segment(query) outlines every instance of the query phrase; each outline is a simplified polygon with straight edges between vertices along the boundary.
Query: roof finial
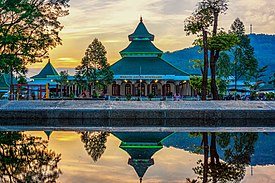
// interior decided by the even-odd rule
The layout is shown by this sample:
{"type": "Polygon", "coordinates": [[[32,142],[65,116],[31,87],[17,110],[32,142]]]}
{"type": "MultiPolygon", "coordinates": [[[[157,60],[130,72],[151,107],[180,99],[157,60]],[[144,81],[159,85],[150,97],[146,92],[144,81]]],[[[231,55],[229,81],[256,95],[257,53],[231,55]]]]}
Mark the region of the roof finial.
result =
{"type": "Polygon", "coordinates": [[[48,63],[50,63],[50,57],[48,60],[48,63]]]}
{"type": "Polygon", "coordinates": [[[140,18],[140,22],[143,22],[143,19],[141,15],[140,18]]]}
{"type": "Polygon", "coordinates": [[[142,183],[142,177],[140,177],[140,183],[142,183]]]}

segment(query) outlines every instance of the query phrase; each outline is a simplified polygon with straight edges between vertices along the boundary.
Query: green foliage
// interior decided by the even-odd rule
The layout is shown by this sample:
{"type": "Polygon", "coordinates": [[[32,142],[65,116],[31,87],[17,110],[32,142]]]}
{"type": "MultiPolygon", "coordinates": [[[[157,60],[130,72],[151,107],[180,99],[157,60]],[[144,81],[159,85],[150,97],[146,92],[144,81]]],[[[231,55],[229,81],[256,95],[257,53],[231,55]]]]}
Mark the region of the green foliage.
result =
{"type": "Polygon", "coordinates": [[[44,183],[56,182],[62,171],[58,168],[58,164],[61,159],[61,155],[47,149],[48,143],[40,138],[39,137],[29,136],[21,132],[0,132],[0,182],[46,182],[44,183]]]}
{"type": "Polygon", "coordinates": [[[229,163],[235,164],[242,167],[250,164],[251,160],[251,156],[253,155],[254,151],[254,146],[258,139],[258,133],[221,133],[219,136],[217,143],[221,145],[222,148],[224,148],[224,153],[225,161],[229,163]]]}
{"type": "MultiPolygon", "coordinates": [[[[197,166],[193,168],[194,173],[198,175],[198,177],[194,179],[186,179],[190,182],[239,182],[245,177],[246,168],[251,162],[251,158],[254,152],[255,144],[258,139],[258,133],[211,133],[210,156],[210,160],[206,161],[200,160],[197,162],[197,166]],[[218,152],[216,148],[217,144],[223,149],[224,153],[224,161],[212,161],[213,156],[219,157],[218,152]],[[213,135],[217,136],[216,137],[214,142],[213,135]],[[207,170],[206,174],[203,173],[207,170]]],[[[196,149],[192,152],[198,152],[202,154],[206,155],[202,150],[204,145],[202,140],[201,146],[196,146],[196,149]]],[[[202,138],[200,133],[190,133],[191,136],[197,138],[202,138]]]]}
{"type": "Polygon", "coordinates": [[[254,55],[254,48],[251,46],[249,37],[247,35],[241,34],[243,31],[242,21],[236,19],[231,28],[234,28],[230,31],[237,34],[239,38],[240,42],[233,49],[234,61],[232,61],[234,74],[233,73],[231,74],[237,78],[234,79],[238,80],[243,77],[243,78],[247,78],[247,80],[249,80],[249,76],[253,75],[258,72],[257,71],[258,67],[258,62],[254,55]],[[234,23],[236,23],[237,21],[239,25],[238,27],[234,27],[234,23]]]}
{"type": "Polygon", "coordinates": [[[0,38],[1,42],[0,47],[0,58],[1,62],[0,67],[0,72],[14,72],[24,74],[26,73],[26,65],[29,63],[34,63],[40,61],[47,56],[49,50],[61,44],[61,38],[59,37],[59,33],[63,27],[58,20],[58,18],[68,15],[67,7],[68,9],[68,0],[57,0],[53,1],[43,0],[38,1],[28,0],[0,0],[0,38]]]}
{"type": "Polygon", "coordinates": [[[273,84],[274,88],[275,86],[275,72],[273,75],[269,77],[269,84],[273,84]]]}
{"type": "Polygon", "coordinates": [[[69,81],[68,80],[68,76],[69,76],[67,72],[68,71],[60,71],[58,79],[57,78],[56,82],[60,83],[61,89],[61,97],[63,97],[63,87],[67,85],[69,81]]]}
{"type": "Polygon", "coordinates": [[[68,76],[69,76],[67,72],[68,71],[60,71],[58,79],[55,81],[61,84],[62,85],[66,85],[68,81],[68,76]]]}
{"type": "Polygon", "coordinates": [[[170,97],[174,96],[173,95],[173,93],[171,92],[167,92],[167,94],[166,95],[170,97]]]}
{"type": "Polygon", "coordinates": [[[249,81],[252,81],[253,83],[252,85],[250,82],[246,82],[246,85],[250,87],[250,91],[251,89],[252,93],[256,93],[256,92],[260,87],[260,81],[262,81],[262,77],[266,76],[265,75],[264,73],[265,73],[268,67],[267,65],[261,68],[256,69],[255,72],[253,69],[252,73],[249,73],[247,77],[249,81]]]}
{"type": "Polygon", "coordinates": [[[273,93],[266,93],[265,96],[267,100],[274,100],[275,96],[275,94],[273,93]]]}
{"type": "Polygon", "coordinates": [[[221,52],[220,56],[217,62],[217,78],[221,80],[225,80],[229,79],[230,76],[232,76],[232,72],[234,68],[232,67],[234,67],[231,62],[230,56],[225,52],[221,52]]]}
{"type": "MultiPolygon", "coordinates": [[[[219,164],[209,164],[207,165],[209,170],[207,173],[208,173],[207,178],[208,176],[207,182],[211,183],[214,182],[238,182],[242,180],[244,178],[245,174],[245,167],[239,167],[233,164],[228,163],[224,162],[220,162],[219,164]]],[[[199,175],[196,181],[205,179],[204,178],[203,175],[203,171],[205,167],[204,162],[203,164],[202,160],[200,160],[197,162],[198,166],[194,168],[193,169],[194,173],[198,175],[199,175]]]]}
{"type": "MultiPolygon", "coordinates": [[[[266,65],[268,65],[267,71],[266,74],[267,77],[263,77],[264,80],[268,82],[269,76],[273,75],[275,70],[274,71],[275,65],[274,57],[275,43],[275,35],[253,34],[248,35],[251,45],[254,49],[254,55],[257,60],[258,60],[258,64],[260,68],[266,65]]],[[[201,72],[198,68],[194,68],[192,67],[193,63],[189,61],[192,60],[203,60],[203,56],[204,55],[197,51],[199,51],[202,49],[198,46],[194,46],[196,47],[185,48],[185,49],[173,52],[167,52],[163,54],[162,58],[168,61],[172,64],[181,69],[191,74],[201,74],[201,72]]],[[[230,62],[233,63],[234,59],[233,50],[224,52],[225,53],[230,57],[230,62]]],[[[222,67],[224,68],[228,68],[227,65],[226,67],[222,67]]],[[[217,66],[218,70],[220,67],[217,66]]],[[[234,77],[234,72],[233,75],[234,77]]]]}
{"type": "Polygon", "coordinates": [[[127,100],[130,101],[132,97],[132,95],[131,94],[127,94],[126,97],[127,100]]]}
{"type": "Polygon", "coordinates": [[[245,27],[242,21],[238,18],[237,17],[231,26],[231,32],[233,32],[238,36],[244,35],[245,33],[245,27]]]}
{"type": "Polygon", "coordinates": [[[17,83],[20,84],[27,84],[27,81],[25,76],[19,76],[17,80],[17,83]]]}
{"type": "Polygon", "coordinates": [[[149,93],[148,96],[148,97],[151,102],[152,97],[153,99],[155,95],[153,93],[149,93]]]}
{"type": "Polygon", "coordinates": [[[107,136],[108,138],[109,134],[108,132],[81,132],[81,140],[84,144],[85,149],[92,158],[94,162],[98,161],[104,153],[106,149],[106,145],[105,145],[107,141],[107,136]]]}
{"type": "Polygon", "coordinates": [[[217,51],[224,51],[229,50],[239,42],[239,39],[236,34],[232,33],[227,33],[223,31],[221,31],[215,36],[210,37],[208,41],[209,43],[209,49],[213,49],[217,51]]]}
{"type": "Polygon", "coordinates": [[[96,37],[90,45],[89,45],[81,62],[81,65],[76,68],[76,73],[75,77],[78,83],[82,85],[82,84],[86,83],[86,87],[87,89],[89,84],[93,84],[94,90],[97,85],[99,87],[100,85],[104,86],[104,85],[112,83],[113,79],[113,74],[115,74],[111,71],[110,66],[107,61],[106,54],[107,53],[104,46],[103,45],[96,37]]]}
{"type": "Polygon", "coordinates": [[[209,27],[213,21],[213,17],[211,16],[211,12],[206,8],[202,8],[198,7],[191,16],[186,19],[184,23],[184,30],[186,31],[187,35],[193,34],[194,35],[198,35],[196,36],[201,37],[202,35],[202,31],[208,31],[209,27]]]}
{"type": "MultiPolygon", "coordinates": [[[[190,77],[190,86],[192,86],[196,91],[201,92],[202,90],[202,77],[195,76],[191,76],[193,77],[190,77]]],[[[209,91],[211,87],[210,85],[210,81],[208,78],[208,82],[207,89],[209,91]]]]}
{"type": "Polygon", "coordinates": [[[203,74],[203,70],[204,62],[203,60],[196,59],[190,60],[190,62],[194,64],[188,67],[190,67],[194,69],[195,69],[199,68],[201,72],[201,74],[203,74]]]}

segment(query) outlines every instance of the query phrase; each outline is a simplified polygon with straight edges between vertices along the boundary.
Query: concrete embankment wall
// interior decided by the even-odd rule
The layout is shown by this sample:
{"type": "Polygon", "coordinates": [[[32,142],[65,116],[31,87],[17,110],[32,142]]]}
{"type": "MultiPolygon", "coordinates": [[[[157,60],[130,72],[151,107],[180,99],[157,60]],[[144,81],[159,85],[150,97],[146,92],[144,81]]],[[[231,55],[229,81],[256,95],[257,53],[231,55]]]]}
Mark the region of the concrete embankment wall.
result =
{"type": "Polygon", "coordinates": [[[7,126],[17,125],[26,126],[122,126],[154,126],[177,127],[241,127],[249,126],[268,127],[275,127],[275,102],[249,101],[0,101],[0,126],[7,126]]]}

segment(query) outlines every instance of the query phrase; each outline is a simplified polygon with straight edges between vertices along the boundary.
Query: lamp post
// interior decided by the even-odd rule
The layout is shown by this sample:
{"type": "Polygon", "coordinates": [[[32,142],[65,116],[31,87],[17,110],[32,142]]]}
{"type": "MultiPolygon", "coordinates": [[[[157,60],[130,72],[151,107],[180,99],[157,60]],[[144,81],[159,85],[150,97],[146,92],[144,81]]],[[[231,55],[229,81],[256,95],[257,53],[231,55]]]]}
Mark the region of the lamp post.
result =
{"type": "Polygon", "coordinates": [[[237,83],[236,74],[237,76],[236,69],[236,61],[234,61],[234,76],[235,90],[235,94],[234,95],[235,97],[234,98],[236,102],[236,98],[237,94],[236,96],[237,90],[237,83]]]}
{"type": "Polygon", "coordinates": [[[142,101],[141,96],[142,96],[141,92],[142,94],[142,85],[141,72],[141,65],[140,67],[140,101],[142,101]]]}

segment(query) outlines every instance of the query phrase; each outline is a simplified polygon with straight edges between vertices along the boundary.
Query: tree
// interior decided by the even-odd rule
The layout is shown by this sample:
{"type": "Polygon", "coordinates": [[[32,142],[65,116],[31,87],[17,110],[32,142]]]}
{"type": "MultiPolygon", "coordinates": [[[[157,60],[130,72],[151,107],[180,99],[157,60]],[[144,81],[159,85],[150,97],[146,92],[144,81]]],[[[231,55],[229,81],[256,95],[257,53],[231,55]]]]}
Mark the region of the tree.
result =
{"type": "Polygon", "coordinates": [[[246,85],[250,87],[251,95],[251,96],[255,96],[256,95],[256,91],[260,88],[260,82],[264,81],[261,78],[265,76],[264,72],[265,73],[266,72],[268,65],[267,65],[261,68],[256,69],[254,72],[254,69],[250,75],[249,73],[249,80],[250,82],[247,82],[246,81],[246,85]],[[252,82],[251,84],[251,80],[252,82]]]}
{"type": "Polygon", "coordinates": [[[51,183],[56,181],[61,173],[61,171],[58,167],[58,164],[61,159],[61,154],[57,154],[52,151],[47,149],[48,142],[41,139],[42,138],[27,135],[21,132],[0,132],[0,182],[40,182],[51,183]]]}
{"type": "Polygon", "coordinates": [[[193,34],[197,36],[200,40],[202,37],[202,44],[198,44],[195,40],[194,44],[196,45],[200,45],[204,52],[204,61],[203,68],[202,70],[201,68],[203,81],[202,82],[202,100],[206,100],[207,90],[208,69],[208,37],[209,27],[213,20],[210,13],[212,13],[207,9],[203,8],[199,6],[197,10],[195,10],[193,14],[185,20],[185,24],[184,29],[187,33],[187,35],[193,34]]]}
{"type": "MultiPolygon", "coordinates": [[[[104,46],[103,45],[97,38],[95,38],[86,50],[84,57],[82,58],[81,65],[79,65],[76,69],[76,74],[75,78],[80,82],[86,80],[87,82],[87,89],[89,84],[90,85],[91,85],[93,89],[93,95],[95,95],[95,92],[96,86],[104,86],[107,84],[111,83],[113,80],[113,73],[110,69],[110,66],[107,61],[106,55],[107,53],[104,46]]],[[[91,89],[91,87],[88,88],[91,89]]]]}
{"type": "Polygon", "coordinates": [[[109,135],[109,133],[107,132],[82,132],[81,135],[81,140],[84,144],[84,146],[89,155],[91,156],[94,162],[95,162],[100,159],[100,157],[104,154],[106,147],[105,143],[107,142],[107,138],[109,135]]]}
{"type": "Polygon", "coordinates": [[[269,84],[273,84],[274,88],[275,86],[275,72],[272,77],[271,75],[269,78],[269,84]]]}
{"type": "Polygon", "coordinates": [[[223,133],[219,134],[219,138],[217,142],[220,146],[220,147],[224,149],[224,157],[227,162],[235,164],[238,166],[245,168],[245,166],[249,165],[251,161],[251,158],[254,153],[255,147],[255,143],[257,142],[259,135],[258,133],[248,133],[244,132],[246,133],[223,133]]]}
{"type": "MultiPolygon", "coordinates": [[[[14,72],[18,74],[26,74],[27,70],[25,66],[29,63],[34,63],[40,61],[48,55],[48,51],[61,43],[61,38],[59,37],[59,33],[63,27],[58,20],[58,18],[68,15],[68,10],[65,9],[69,7],[68,2],[70,0],[56,0],[52,1],[46,0],[0,0],[0,38],[1,42],[0,47],[0,72],[10,73],[12,78],[14,72]]],[[[13,84],[11,79],[11,85],[13,84]]]]}
{"type": "MultiPolygon", "coordinates": [[[[200,45],[204,50],[204,74],[203,78],[205,78],[203,82],[203,88],[206,88],[207,84],[207,79],[208,75],[206,69],[208,69],[208,50],[210,50],[210,59],[211,81],[211,90],[214,100],[219,100],[218,89],[216,79],[216,64],[219,57],[220,52],[225,50],[229,50],[233,46],[235,45],[238,40],[234,33],[226,33],[222,30],[218,32],[218,19],[220,14],[224,13],[227,9],[228,5],[226,0],[204,0],[199,3],[198,8],[192,16],[186,19],[185,30],[190,32],[193,34],[198,34],[198,32],[202,31],[202,39],[201,36],[195,41],[195,45],[200,45]],[[212,25],[212,32],[209,31],[212,25]],[[207,35],[210,34],[210,36],[207,35]]],[[[207,99],[206,98],[206,91],[203,91],[203,100],[207,99]]]]}
{"type": "Polygon", "coordinates": [[[19,76],[17,80],[18,84],[27,84],[27,82],[26,77],[22,76],[19,76]]]}
{"type": "MultiPolygon", "coordinates": [[[[190,77],[190,86],[192,86],[192,88],[193,88],[197,91],[201,93],[202,91],[203,86],[202,88],[203,78],[201,77],[195,76],[191,76],[193,77],[190,77]]],[[[207,88],[207,92],[206,95],[208,92],[208,90],[209,92],[211,88],[210,83],[210,79],[208,79],[207,85],[208,83],[206,90],[207,88]]]]}
{"type": "Polygon", "coordinates": [[[207,9],[211,12],[211,16],[213,17],[211,37],[209,41],[210,59],[211,81],[211,90],[213,97],[214,101],[219,99],[218,89],[216,79],[216,64],[218,60],[220,52],[223,51],[228,50],[235,45],[238,40],[235,35],[230,33],[228,34],[223,31],[218,31],[218,23],[220,14],[224,14],[228,8],[228,0],[204,0],[201,2],[201,6],[206,9],[207,9]]]}
{"type": "Polygon", "coordinates": [[[233,76],[235,84],[235,90],[236,90],[238,80],[243,79],[249,83],[248,81],[254,80],[255,81],[259,79],[263,76],[263,72],[265,72],[267,65],[262,68],[258,68],[258,62],[254,55],[254,48],[250,45],[250,41],[249,37],[245,33],[245,27],[242,21],[237,17],[231,26],[230,33],[234,33],[237,37],[239,41],[236,44],[231,50],[230,53],[226,52],[222,52],[218,60],[217,69],[217,76],[226,80],[229,80],[230,76],[233,76]],[[233,61],[229,55],[233,55],[233,61]]]}
{"type": "Polygon", "coordinates": [[[68,81],[68,76],[69,76],[67,71],[60,71],[59,76],[59,78],[55,81],[58,83],[60,83],[61,93],[61,97],[63,97],[63,87],[67,85],[68,81]]]}
{"type": "Polygon", "coordinates": [[[208,135],[205,131],[204,133],[193,133],[190,135],[197,137],[202,137],[202,141],[201,146],[196,147],[202,150],[203,148],[203,152],[199,151],[200,154],[204,154],[204,161],[200,160],[197,162],[198,166],[194,167],[193,170],[198,176],[195,180],[187,179],[188,182],[192,183],[204,182],[218,183],[219,182],[239,182],[245,177],[246,166],[250,164],[252,154],[254,153],[254,148],[255,144],[258,139],[258,134],[256,133],[210,133],[211,137],[210,146],[210,162],[208,159],[208,154],[209,152],[208,145],[206,149],[204,145],[208,143],[208,135]],[[224,151],[224,161],[220,161],[219,156],[217,149],[218,144],[224,151]],[[203,144],[204,148],[201,147],[203,144]]]}

